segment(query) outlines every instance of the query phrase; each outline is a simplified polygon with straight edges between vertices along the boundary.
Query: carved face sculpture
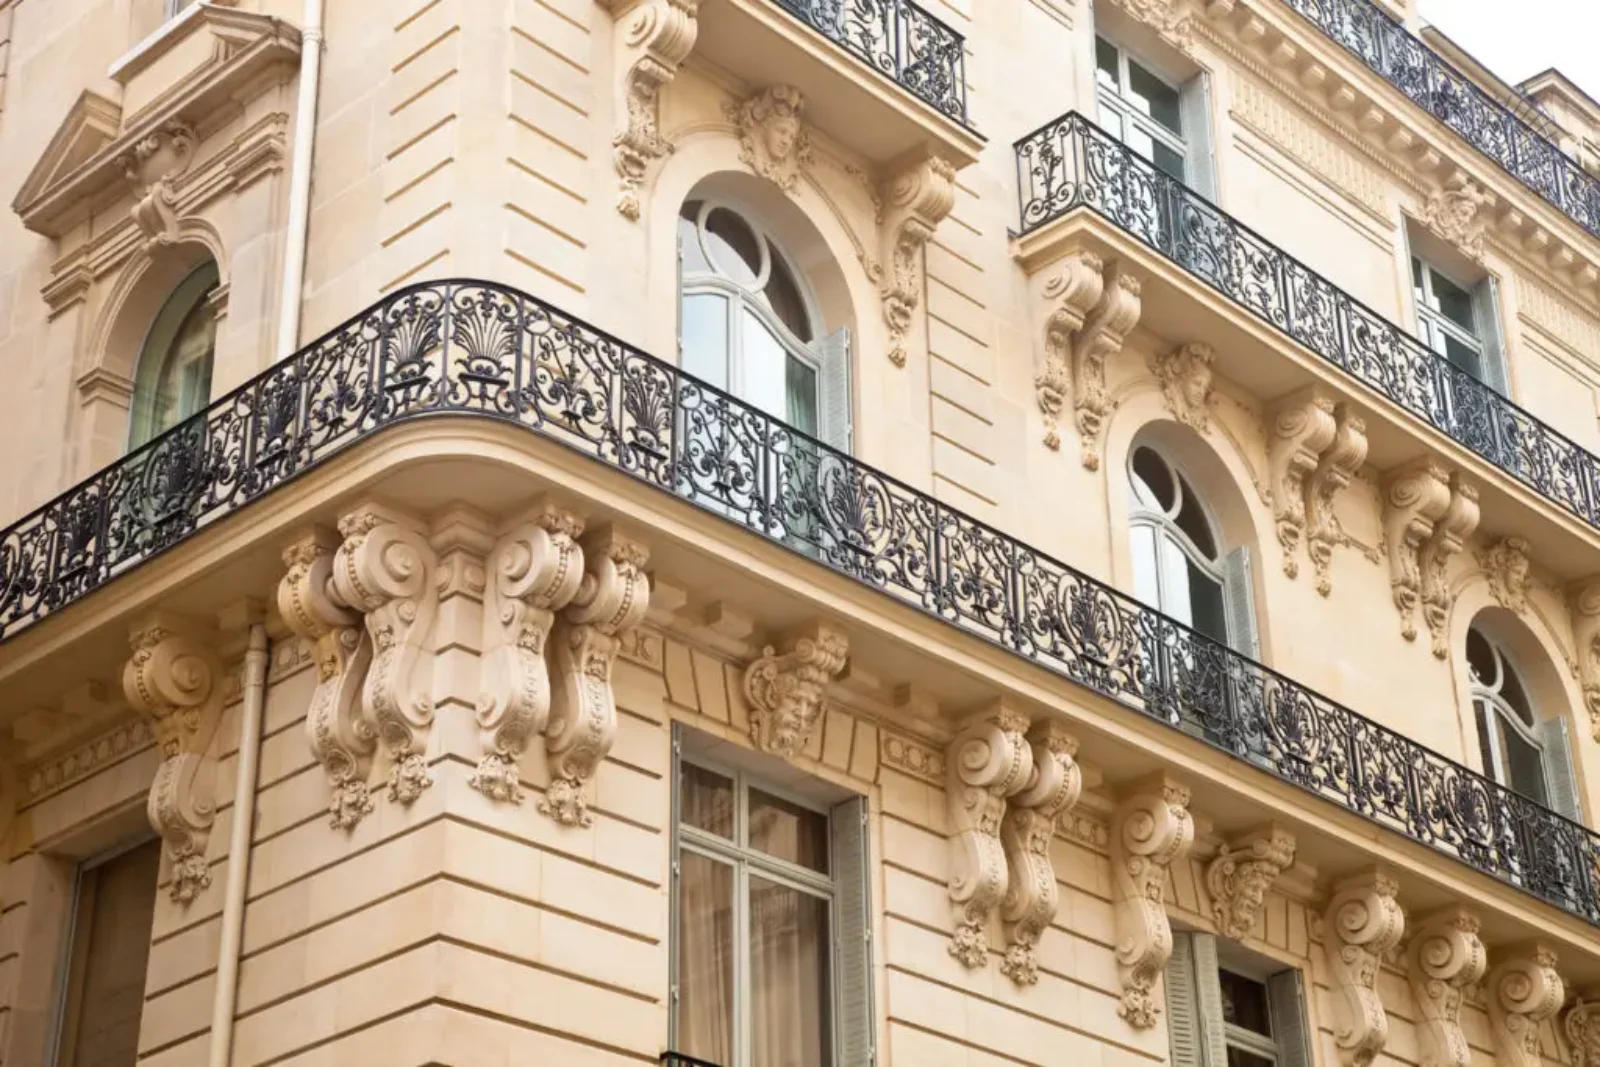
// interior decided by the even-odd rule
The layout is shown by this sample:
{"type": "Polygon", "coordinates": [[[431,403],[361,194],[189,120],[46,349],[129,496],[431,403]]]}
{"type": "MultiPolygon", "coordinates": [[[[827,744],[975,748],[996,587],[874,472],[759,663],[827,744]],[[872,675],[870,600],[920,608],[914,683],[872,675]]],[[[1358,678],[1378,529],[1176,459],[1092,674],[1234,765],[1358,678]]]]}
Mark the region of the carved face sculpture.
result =
{"type": "Polygon", "coordinates": [[[1183,395],[1189,410],[1198,412],[1205,409],[1212,383],[1213,374],[1209,364],[1199,359],[1193,359],[1184,380],[1183,395]]]}
{"type": "Polygon", "coordinates": [[[800,131],[800,123],[798,117],[791,112],[779,111],[766,126],[766,146],[769,157],[772,161],[780,163],[788,160],[795,150],[800,131]]]}

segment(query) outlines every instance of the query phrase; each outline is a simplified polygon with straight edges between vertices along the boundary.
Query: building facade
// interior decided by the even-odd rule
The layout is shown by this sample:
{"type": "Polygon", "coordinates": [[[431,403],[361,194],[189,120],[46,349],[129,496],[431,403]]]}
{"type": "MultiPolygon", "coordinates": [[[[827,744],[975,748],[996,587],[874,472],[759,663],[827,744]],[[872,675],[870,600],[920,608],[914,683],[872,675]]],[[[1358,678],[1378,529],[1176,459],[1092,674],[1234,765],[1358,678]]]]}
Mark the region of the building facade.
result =
{"type": "Polygon", "coordinates": [[[401,0],[0,0],[0,677],[0,1063],[11,1066],[671,1064],[675,1067],[1370,1067],[1586,1067],[1600,1054],[1600,673],[1600,106],[1555,70],[1510,87],[1394,0],[401,0]]]}

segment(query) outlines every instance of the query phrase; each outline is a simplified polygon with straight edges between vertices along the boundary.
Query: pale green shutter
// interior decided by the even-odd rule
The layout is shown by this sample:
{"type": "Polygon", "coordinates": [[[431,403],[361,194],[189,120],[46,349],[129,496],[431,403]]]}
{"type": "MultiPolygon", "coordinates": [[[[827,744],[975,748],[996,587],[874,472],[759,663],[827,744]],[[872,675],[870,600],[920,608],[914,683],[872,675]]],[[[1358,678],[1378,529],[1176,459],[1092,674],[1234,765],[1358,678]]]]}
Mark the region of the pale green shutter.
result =
{"type": "Polygon", "coordinates": [[[677,723],[672,723],[670,731],[669,783],[669,913],[668,935],[669,1011],[668,1050],[678,1048],[679,969],[678,965],[680,930],[679,914],[680,888],[679,840],[682,727],[677,723]]]}
{"type": "Polygon", "coordinates": [[[1188,81],[1180,90],[1180,114],[1186,151],[1185,168],[1185,183],[1213,202],[1219,201],[1215,153],[1213,147],[1209,85],[1207,75],[1201,74],[1188,81]]]}
{"type": "Polygon", "coordinates": [[[1481,364],[1481,375],[1484,383],[1503,396],[1510,396],[1509,377],[1505,354],[1506,348],[1499,311],[1499,297],[1496,279],[1490,275],[1475,287],[1473,302],[1479,337],[1482,343],[1483,357],[1481,364]]]}
{"type": "Polygon", "coordinates": [[[1288,970],[1272,976],[1267,980],[1267,987],[1273,1037],[1278,1049],[1277,1067],[1313,1067],[1314,1060],[1309,1043],[1309,1029],[1306,1018],[1305,984],[1300,970],[1288,970]]]}
{"type": "Polygon", "coordinates": [[[1255,608],[1252,569],[1248,547],[1241,546],[1228,555],[1223,562],[1225,606],[1230,643],[1236,651],[1252,659],[1259,660],[1260,651],[1255,608]]]}
{"type": "Polygon", "coordinates": [[[853,394],[851,379],[850,336],[848,329],[842,327],[816,343],[816,353],[820,363],[819,386],[819,412],[818,425],[819,437],[828,445],[847,454],[851,451],[852,424],[851,413],[853,394]]]}
{"type": "Polygon", "coordinates": [[[1165,971],[1165,1000],[1172,1067],[1206,1067],[1203,1061],[1198,1007],[1195,984],[1192,933],[1174,932],[1174,947],[1165,971]]]}
{"type": "Polygon", "coordinates": [[[876,1031],[873,1004],[871,864],[869,850],[868,806],[865,798],[857,797],[835,806],[831,814],[835,880],[837,885],[834,953],[838,1027],[837,1042],[840,1067],[870,1067],[874,1064],[876,1031]]]}
{"type": "Polygon", "coordinates": [[[1193,952],[1195,991],[1200,1027],[1201,1046],[1206,1067],[1227,1067],[1226,1028],[1220,983],[1216,936],[1198,932],[1191,935],[1193,952]]]}
{"type": "Polygon", "coordinates": [[[1549,805],[1551,809],[1575,821],[1582,822],[1581,807],[1578,800],[1568,724],[1563,715],[1541,722],[1537,731],[1544,750],[1543,759],[1549,805]]]}

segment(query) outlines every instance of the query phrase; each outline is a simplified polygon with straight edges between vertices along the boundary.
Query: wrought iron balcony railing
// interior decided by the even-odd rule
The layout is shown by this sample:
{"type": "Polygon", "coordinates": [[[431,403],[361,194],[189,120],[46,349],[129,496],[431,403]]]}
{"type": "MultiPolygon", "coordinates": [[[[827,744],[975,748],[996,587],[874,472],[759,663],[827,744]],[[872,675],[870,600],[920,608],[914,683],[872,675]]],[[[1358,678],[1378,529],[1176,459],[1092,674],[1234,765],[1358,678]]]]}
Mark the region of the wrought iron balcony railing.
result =
{"type": "Polygon", "coordinates": [[[964,64],[964,38],[912,0],[773,0],[781,8],[952,119],[967,124],[967,109],[964,64]]]}
{"type": "Polygon", "coordinates": [[[659,1058],[660,1067],[723,1067],[721,1065],[679,1053],[670,1052],[663,1052],[659,1058]]]}
{"type": "Polygon", "coordinates": [[[1023,234],[1080,207],[1092,210],[1156,250],[1317,355],[1421,419],[1541,495],[1600,530],[1600,459],[1442,356],[1127,147],[1078,113],[1069,113],[1016,143],[1023,234]]]}
{"type": "Polygon", "coordinates": [[[1429,114],[1449,127],[1506,170],[1509,174],[1593,234],[1600,236],[1600,183],[1552,142],[1369,0],[1286,0],[1289,6],[1429,114]]]}
{"type": "Polygon", "coordinates": [[[1600,926],[1600,839],[1579,825],[1221,645],[1014,539],[531,297],[494,283],[450,280],[402,289],[0,533],[0,639],[13,635],[391,425],[439,415],[487,418],[532,431],[791,549],[808,559],[1136,711],[1189,733],[1288,782],[1600,926]]]}

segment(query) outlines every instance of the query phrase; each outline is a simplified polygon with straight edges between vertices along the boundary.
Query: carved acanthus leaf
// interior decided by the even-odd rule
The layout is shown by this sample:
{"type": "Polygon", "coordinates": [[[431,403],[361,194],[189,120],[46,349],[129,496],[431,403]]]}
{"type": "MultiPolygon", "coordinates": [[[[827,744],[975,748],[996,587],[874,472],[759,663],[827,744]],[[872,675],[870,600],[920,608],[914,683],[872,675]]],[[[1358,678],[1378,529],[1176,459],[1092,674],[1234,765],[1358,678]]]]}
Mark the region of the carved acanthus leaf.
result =
{"type": "Polygon", "coordinates": [[[1447,571],[1448,560],[1461,549],[1476,527],[1479,518],[1478,491],[1458,472],[1453,472],[1449,478],[1450,502],[1445,515],[1434,524],[1434,531],[1419,551],[1418,564],[1422,580],[1422,611],[1432,639],[1432,654],[1439,659],[1446,659],[1448,654],[1446,627],[1451,597],[1447,571]]]}
{"type": "Polygon", "coordinates": [[[1386,1014],[1375,983],[1384,958],[1398,945],[1404,931],[1404,915],[1396,899],[1398,887],[1393,879],[1379,872],[1370,871],[1337,884],[1324,916],[1325,948],[1335,992],[1342,997],[1343,1008],[1333,1032],[1343,1067],[1368,1067],[1386,1043],[1388,1031],[1386,1014]]]}
{"type": "Polygon", "coordinates": [[[583,531],[583,522],[576,514],[546,501],[505,530],[489,555],[483,609],[483,686],[476,710],[483,754],[469,784],[490,798],[519,804],[523,796],[520,784],[520,760],[530,741],[545,734],[551,705],[551,686],[545,653],[556,612],[573,600],[584,574],[583,555],[576,539],[583,531]]]}
{"type": "Polygon", "coordinates": [[[1189,52],[1193,46],[1193,13],[1191,0],[1114,0],[1133,17],[1150,26],[1182,51],[1189,52]]]}
{"type": "Polygon", "coordinates": [[[1346,404],[1340,403],[1333,409],[1336,429],[1333,441],[1323,452],[1306,485],[1305,494],[1307,551],[1317,576],[1317,589],[1320,595],[1329,596],[1332,587],[1330,569],[1333,548],[1346,540],[1338,523],[1334,507],[1336,497],[1350,482],[1365,460],[1368,448],[1364,420],[1346,404]]]}
{"type": "MultiPolygon", "coordinates": [[[[1585,705],[1591,725],[1591,735],[1600,742],[1600,576],[1574,585],[1568,590],[1577,666],[1585,705]]],[[[1600,1067],[1600,1060],[1596,1060],[1596,1067],[1600,1067]]]]}
{"type": "Polygon", "coordinates": [[[951,741],[946,758],[952,868],[947,887],[954,910],[955,929],[948,947],[951,955],[973,970],[984,965],[988,957],[988,922],[1008,890],[1008,868],[1000,834],[1007,798],[1028,787],[1033,766],[1033,748],[1023,736],[1029,725],[1025,717],[1002,705],[973,720],[951,741]]]}
{"type": "Polygon", "coordinates": [[[1119,353],[1138,321],[1142,309],[1140,279],[1120,264],[1113,262],[1106,268],[1103,295],[1086,319],[1074,342],[1072,374],[1076,425],[1080,436],[1082,465],[1091,471],[1099,469],[1101,436],[1106,420],[1117,405],[1107,389],[1105,371],[1106,361],[1119,353]]]}
{"type": "Polygon", "coordinates": [[[1038,982],[1037,943],[1055,916],[1059,900],[1056,875],[1050,858],[1050,845],[1060,818],[1074,807],[1082,793],[1082,773],[1075,760],[1079,742],[1055,723],[1040,721],[1029,730],[1026,739],[1032,751],[1032,769],[1029,783],[1010,800],[999,831],[1008,869],[1007,887],[999,907],[1008,946],[1000,970],[1021,986],[1038,982]]]}
{"type": "Polygon", "coordinates": [[[1574,1067],[1600,1067],[1600,1000],[1587,1000],[1580,995],[1562,1018],[1562,1028],[1573,1054],[1574,1067]]]}
{"type": "Polygon", "coordinates": [[[771,644],[744,670],[743,689],[749,705],[751,738],[757,749],[792,760],[805,749],[825,708],[827,686],[843,667],[848,655],[848,642],[843,633],[822,624],[815,624],[785,642],[782,654],[771,644]]]}
{"type": "Polygon", "coordinates": [[[1046,424],[1045,445],[1055,451],[1060,445],[1059,418],[1071,395],[1074,341],[1088,314],[1100,302],[1104,289],[1104,263],[1098,255],[1089,251],[1078,251],[1064,260],[1060,270],[1045,282],[1043,296],[1048,306],[1044,334],[1044,361],[1035,381],[1037,400],[1046,424]]]}
{"type": "Polygon", "coordinates": [[[590,825],[585,789],[614,743],[617,711],[611,676],[623,636],[643,621],[649,605],[649,581],[643,570],[649,555],[645,546],[613,526],[605,526],[585,536],[582,541],[584,572],[579,588],[569,604],[558,613],[551,649],[551,664],[554,675],[550,717],[546,729],[546,749],[549,759],[550,785],[538,809],[565,826],[590,825]]]}
{"type": "Polygon", "coordinates": [[[1209,432],[1209,411],[1213,382],[1212,364],[1214,356],[1212,347],[1202,342],[1190,342],[1150,356],[1148,366],[1160,385],[1166,410],[1177,420],[1202,433],[1209,432]]]}
{"type": "Polygon", "coordinates": [[[651,163],[672,152],[672,147],[659,130],[659,96],[663,87],[671,81],[692,50],[697,36],[699,0],[605,0],[618,17],[617,28],[619,52],[617,69],[621,72],[618,106],[624,125],[613,139],[613,164],[619,179],[618,212],[636,222],[641,212],[639,192],[651,163]]]}
{"type": "Polygon", "coordinates": [[[936,228],[954,206],[954,165],[939,156],[925,156],[904,168],[887,182],[882,192],[883,216],[879,231],[879,258],[875,261],[864,251],[863,257],[869,276],[877,285],[884,304],[884,314],[890,337],[890,360],[901,368],[906,364],[905,339],[911,329],[914,313],[921,303],[924,286],[923,253],[936,228]]]}
{"type": "Polygon", "coordinates": [[[1431,194],[1423,209],[1421,221],[1440,237],[1454,245],[1473,260],[1481,260],[1488,217],[1485,208],[1492,198],[1484,189],[1463,175],[1457,175],[1442,188],[1431,194]]]}
{"type": "Polygon", "coordinates": [[[1558,957],[1549,946],[1537,943],[1512,952],[1490,972],[1486,984],[1486,996],[1497,1061],[1507,1067],[1541,1067],[1539,1035],[1543,1023],[1554,1017],[1564,1001],[1564,985],[1557,971],[1558,957]]]}
{"type": "Polygon", "coordinates": [[[1267,893],[1275,879],[1294,862],[1296,842],[1292,833],[1274,826],[1268,826],[1224,845],[1206,868],[1206,884],[1212,900],[1212,914],[1219,932],[1227,938],[1238,941],[1250,934],[1262,912],[1267,893]]]}
{"type": "Polygon", "coordinates": [[[740,158],[752,172],[773,182],[789,194],[794,192],[804,169],[812,164],[813,158],[809,133],[803,121],[804,100],[799,90],[782,84],[767,87],[738,103],[724,104],[724,115],[737,126],[740,145],[740,158]]]}
{"type": "Polygon", "coordinates": [[[1308,486],[1323,453],[1334,442],[1337,431],[1334,402],[1311,389],[1294,394],[1277,405],[1269,416],[1268,465],[1276,535],[1283,554],[1283,572],[1293,579],[1299,572],[1297,549],[1306,528],[1308,486]]]}
{"type": "Polygon", "coordinates": [[[178,225],[176,194],[173,183],[190,167],[198,142],[194,130],[185,123],[173,120],[136,141],[120,161],[123,173],[134,189],[136,202],[129,213],[150,244],[168,245],[177,239],[178,225]]]}
{"type": "Polygon", "coordinates": [[[1421,1067],[1471,1067],[1471,1051],[1460,1024],[1460,1012],[1466,990],[1484,976],[1487,955],[1478,934],[1479,920],[1459,906],[1451,906],[1421,921],[1407,951],[1408,980],[1419,1011],[1418,1036],[1421,1067]]]}
{"type": "Polygon", "coordinates": [[[1523,538],[1514,536],[1501,539],[1486,549],[1478,560],[1487,580],[1491,594],[1500,605],[1520,615],[1524,615],[1529,607],[1527,597],[1531,582],[1531,562],[1529,556],[1529,543],[1523,538]]]}
{"type": "Polygon", "coordinates": [[[1421,600],[1423,584],[1420,556],[1423,547],[1433,536],[1436,525],[1450,509],[1451,492],[1448,472],[1432,461],[1423,460],[1395,470],[1385,480],[1383,488],[1384,532],[1390,565],[1392,598],[1401,618],[1403,635],[1408,642],[1416,638],[1415,614],[1421,600]]]}
{"type": "Polygon", "coordinates": [[[1187,854],[1194,841],[1194,824],[1187,810],[1190,789],[1159,776],[1135,787],[1114,813],[1111,828],[1111,851],[1116,957],[1122,994],[1118,1014],[1135,1029],[1154,1028],[1160,1012],[1155,996],[1155,985],[1171,955],[1174,940],[1162,897],[1169,866],[1187,854]]]}

